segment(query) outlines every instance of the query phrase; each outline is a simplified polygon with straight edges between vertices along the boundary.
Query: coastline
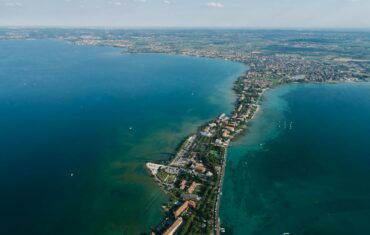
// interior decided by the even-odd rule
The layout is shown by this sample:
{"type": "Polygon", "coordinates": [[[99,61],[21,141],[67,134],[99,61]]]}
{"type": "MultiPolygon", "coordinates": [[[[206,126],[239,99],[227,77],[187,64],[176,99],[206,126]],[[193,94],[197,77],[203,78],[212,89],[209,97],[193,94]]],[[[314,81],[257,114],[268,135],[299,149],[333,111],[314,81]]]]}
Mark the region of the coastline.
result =
{"type": "MultiPolygon", "coordinates": [[[[224,228],[221,227],[220,208],[221,204],[222,190],[225,174],[227,161],[227,153],[229,145],[233,140],[241,134],[248,128],[247,125],[251,120],[255,118],[257,114],[261,111],[261,104],[260,106],[261,99],[267,90],[275,88],[283,84],[288,84],[293,82],[286,82],[286,81],[275,84],[268,80],[259,79],[253,80],[246,80],[241,74],[235,82],[233,91],[237,98],[234,103],[234,108],[232,112],[235,115],[240,109],[240,104],[242,101],[241,99],[245,93],[243,88],[242,91],[239,89],[237,89],[239,85],[245,88],[246,84],[252,85],[248,88],[252,88],[252,93],[257,91],[257,95],[253,101],[249,103],[251,105],[248,111],[248,117],[241,123],[238,126],[240,129],[233,134],[230,138],[227,143],[222,146],[224,151],[223,154],[221,167],[219,171],[220,178],[217,183],[216,190],[217,194],[213,209],[212,208],[213,219],[212,217],[213,223],[212,234],[219,235],[223,232],[225,232],[224,228]]],[[[165,192],[168,196],[168,191],[163,185],[160,180],[155,180],[165,192]]],[[[162,165],[164,168],[171,165],[172,159],[170,164],[162,165]]],[[[305,82],[295,82],[301,84],[305,84],[308,82],[304,81],[305,82]]],[[[323,83],[330,84],[330,82],[315,82],[318,83],[323,83]]],[[[168,234],[166,233],[153,233],[151,234],[168,234]]],[[[222,116],[226,116],[223,112],[218,119],[222,116]]],[[[336,82],[333,84],[341,83],[344,81],[336,82]]],[[[188,234],[180,232],[179,234],[188,234]]],[[[168,221],[167,217],[164,221],[168,221]]],[[[159,231],[163,230],[163,226],[159,231]]],[[[209,122],[215,121],[214,119],[209,122]]],[[[154,177],[156,176],[151,172],[154,177]]],[[[180,226],[176,227],[177,230],[180,226]]]]}
{"type": "MultiPolygon", "coordinates": [[[[296,80],[289,75],[285,78],[277,77],[277,79],[268,79],[262,75],[265,73],[260,71],[259,72],[253,71],[253,73],[248,74],[248,69],[246,72],[242,72],[235,82],[240,84],[243,80],[248,79],[254,82],[267,82],[267,86],[265,83],[262,87],[262,91],[258,92],[258,95],[255,100],[251,102],[252,106],[247,120],[244,120],[239,130],[234,133],[228,140],[223,143],[224,153],[222,158],[223,164],[219,171],[220,179],[217,185],[217,198],[214,206],[215,210],[212,209],[213,217],[213,230],[215,234],[219,234],[224,229],[220,227],[219,211],[222,192],[222,186],[224,179],[224,175],[226,166],[228,145],[229,145],[233,138],[242,133],[247,128],[246,124],[255,117],[255,116],[260,110],[260,105],[258,105],[266,89],[278,86],[282,84],[291,83],[305,83],[309,82],[326,83],[337,83],[338,80],[326,80],[326,78],[309,77],[304,79],[296,80]]],[[[212,59],[220,59],[240,63],[248,67],[250,61],[248,59],[232,58],[227,58],[221,55],[217,56],[202,55],[173,52],[175,53],[161,52],[154,52],[156,54],[162,54],[180,56],[198,57],[212,59]]],[[[158,177],[157,179],[150,169],[149,170],[154,177],[156,182],[169,198],[174,195],[170,195],[168,189],[158,177]]],[[[184,220],[178,223],[177,219],[168,229],[178,229],[181,227],[187,227],[182,225],[184,220]]],[[[173,212],[176,208],[179,209],[178,204],[176,204],[172,207],[163,206],[166,212],[173,212]]],[[[347,79],[339,77],[339,83],[340,82],[358,82],[358,80],[352,80],[352,78],[347,79]]],[[[148,54],[147,52],[142,52],[132,51],[121,53],[124,54],[148,54]]],[[[164,169],[172,165],[170,161],[168,164],[160,165],[164,169]]],[[[234,94],[238,97],[241,93],[236,90],[234,85],[234,94]]],[[[168,231],[163,229],[163,224],[157,227],[161,231],[168,231]]],[[[261,88],[258,84],[257,87],[251,86],[252,90],[256,88],[261,88]]],[[[239,107],[236,104],[232,113],[239,107]]],[[[166,217],[164,221],[168,223],[168,217],[166,217]]],[[[193,212],[197,209],[194,205],[193,212]]],[[[123,48],[119,46],[115,46],[118,48],[123,48]]],[[[238,98],[235,103],[238,104],[238,98]]],[[[188,206],[185,211],[187,213],[188,206]]],[[[181,231],[181,234],[186,234],[181,231]]],[[[149,51],[150,54],[154,53],[149,51]]],[[[175,182],[173,182],[172,188],[175,182]]],[[[152,230],[152,234],[155,234],[152,230]]],[[[178,174],[179,172],[174,173],[178,174]]]]}
{"type": "MultiPolygon", "coordinates": [[[[220,174],[221,176],[218,186],[217,199],[215,205],[215,209],[214,214],[216,215],[214,218],[214,223],[213,230],[215,234],[219,234],[222,230],[221,225],[221,220],[219,214],[221,200],[222,194],[222,188],[227,159],[227,145],[225,148],[225,153],[223,156],[223,160],[224,164],[222,166],[220,174]]],[[[248,66],[248,62],[237,59],[231,59],[223,58],[222,56],[218,57],[207,56],[201,55],[194,55],[179,53],[167,53],[159,52],[159,54],[165,54],[179,56],[199,57],[203,58],[214,59],[221,59],[234,62],[241,63],[244,65],[248,66]]],[[[270,84],[270,87],[274,87],[282,84],[295,82],[293,83],[319,82],[318,83],[326,82],[324,83],[337,83],[337,81],[333,81],[331,80],[327,81],[321,80],[314,80],[306,79],[299,81],[290,80],[288,76],[287,79],[281,80],[275,80],[276,83],[274,85],[270,84]]],[[[246,124],[255,117],[260,110],[260,105],[258,105],[262,96],[263,96],[264,92],[267,88],[265,88],[259,95],[256,102],[254,102],[255,108],[252,112],[252,116],[243,124],[246,124]]],[[[240,76],[237,78],[236,82],[240,81],[244,77],[265,81],[265,79],[257,76],[255,77],[250,77],[246,76],[247,72],[242,72],[240,76]]],[[[166,189],[158,178],[154,178],[156,182],[169,198],[170,197],[166,189]]],[[[241,134],[247,127],[243,125],[243,129],[236,133],[235,136],[241,134]]],[[[138,52],[126,52],[125,54],[137,54],[138,52]]],[[[232,89],[235,91],[233,93],[236,95],[241,94],[232,89]]],[[[169,208],[164,207],[166,212],[166,210],[171,211],[167,209],[169,208]]],[[[139,52],[141,54],[146,54],[148,53],[139,52]]],[[[355,82],[351,80],[345,82],[355,82]]],[[[168,164],[162,165],[164,168],[168,164]]],[[[176,229],[177,229],[181,226],[177,226],[176,229]]],[[[341,79],[340,82],[344,82],[341,79]]],[[[234,109],[234,110],[238,107],[235,107],[234,109]]]]}
{"type": "MultiPolygon", "coordinates": [[[[343,151],[348,145],[342,146],[341,151],[335,148],[336,141],[329,142],[322,145],[316,141],[317,133],[330,137],[339,127],[342,134],[334,135],[336,139],[348,138],[343,136],[343,130],[347,130],[356,137],[365,135],[368,129],[366,123],[357,124],[350,124],[351,116],[358,120],[367,120],[369,113],[369,100],[363,99],[365,93],[369,91],[369,84],[344,83],[335,85],[323,83],[281,85],[265,94],[266,99],[262,103],[262,111],[253,122],[252,127],[248,132],[238,143],[230,146],[221,209],[222,227],[226,227],[226,234],[281,234],[285,232],[296,234],[304,230],[313,233],[318,231],[338,233],[337,226],[323,219],[312,230],[311,223],[300,228],[301,222],[321,214],[331,213],[332,207],[325,203],[320,210],[307,210],[305,214],[298,214],[307,208],[315,206],[320,199],[325,202],[342,198],[347,189],[340,183],[334,190],[344,190],[337,194],[323,193],[317,194],[318,191],[332,191],[331,186],[347,178],[341,174],[341,168],[356,172],[357,166],[364,163],[360,160],[364,150],[357,150],[354,146],[354,157],[359,160],[354,161],[343,151]],[[336,169],[339,175],[334,175],[329,178],[324,173],[329,169],[336,169]],[[360,105],[355,107],[350,105],[357,102],[362,104],[366,114],[362,114],[359,110],[360,105]],[[339,154],[330,154],[326,157],[328,147],[339,154]],[[316,151],[307,151],[306,146],[312,146],[316,151]],[[284,207],[289,202],[294,203],[294,207],[284,207]],[[348,110],[354,110],[357,115],[349,114],[348,110]],[[294,122],[291,129],[289,122],[294,122]],[[322,166],[325,170],[317,171],[322,166]],[[307,168],[308,164],[316,164],[312,166],[307,168]],[[284,127],[285,120],[288,125],[284,127]]],[[[361,190],[361,184],[356,184],[356,180],[367,179],[369,177],[356,177],[352,182],[354,191],[347,194],[356,199],[357,195],[357,190],[361,190]]],[[[344,232],[340,228],[340,234],[345,234],[354,227],[359,226],[358,220],[366,219],[366,214],[359,214],[359,217],[353,218],[350,228],[344,232]]],[[[338,221],[347,215],[347,211],[338,213],[334,218],[338,221]]],[[[369,231],[368,225],[360,231],[369,231]]],[[[334,207],[341,207],[335,203],[334,207]]],[[[350,211],[357,210],[351,207],[350,211]]]]}
{"type": "MultiPolygon", "coordinates": [[[[224,158],[224,162],[222,166],[220,182],[219,183],[219,188],[217,200],[216,211],[216,215],[217,215],[215,219],[216,219],[215,224],[215,235],[220,235],[222,229],[221,226],[220,208],[221,204],[222,191],[224,182],[226,167],[227,164],[228,148],[227,148],[224,155],[223,160],[224,158]]],[[[260,99],[256,105],[256,109],[254,113],[251,118],[247,123],[252,120],[256,118],[256,115],[261,111],[261,107],[260,103],[259,105],[260,99]]],[[[260,98],[262,98],[264,94],[268,89],[264,89],[262,93],[261,94],[260,98]]]]}
{"type": "MultiPolygon", "coordinates": [[[[224,230],[221,226],[221,220],[219,215],[222,193],[222,188],[224,180],[227,161],[227,152],[230,142],[237,136],[244,132],[248,124],[260,110],[259,102],[264,93],[273,83],[265,80],[246,80],[243,75],[247,73],[248,69],[237,78],[234,83],[233,92],[236,97],[234,103],[234,107],[231,113],[232,117],[227,117],[225,113],[221,114],[219,118],[211,121],[200,127],[197,133],[187,137],[187,139],[179,148],[176,155],[167,164],[159,165],[148,162],[146,166],[156,182],[169,198],[173,197],[171,190],[173,190],[175,183],[169,184],[166,182],[168,174],[164,181],[157,176],[158,172],[162,170],[174,175],[178,176],[183,172],[188,172],[192,169],[183,166],[186,164],[177,164],[177,162],[183,162],[187,161],[186,157],[194,150],[193,143],[197,137],[204,136],[211,137],[210,131],[207,125],[212,125],[212,122],[226,122],[220,127],[223,131],[222,140],[218,139],[212,144],[220,148],[219,152],[222,152],[221,163],[218,167],[217,177],[217,181],[212,189],[216,194],[212,208],[212,219],[208,222],[212,228],[210,234],[215,234],[219,235],[224,230]],[[206,131],[201,131],[204,126],[206,131]],[[253,98],[249,97],[251,93],[253,98]],[[228,129],[222,129],[226,127],[228,129]]],[[[152,234],[165,234],[172,226],[166,228],[162,222],[152,234]]],[[[172,199],[177,202],[173,205],[169,205],[163,209],[168,212],[176,211],[179,198],[172,199]]],[[[171,221],[172,213],[167,213],[164,221],[171,221]]],[[[202,160],[198,160],[198,164],[203,164],[202,160]]],[[[193,174],[196,173],[193,168],[193,174]]],[[[184,222],[182,219],[180,225],[184,222]]],[[[176,230],[180,226],[176,226],[176,230]]],[[[195,210],[191,213],[196,213],[195,210]]],[[[186,199],[184,203],[188,202],[186,199]]],[[[175,226],[176,220],[173,224],[175,226]]]]}
{"type": "MultiPolygon", "coordinates": [[[[220,208],[221,204],[222,192],[224,181],[226,168],[227,164],[228,149],[227,147],[225,153],[223,157],[223,162],[221,170],[221,175],[218,188],[219,188],[218,193],[216,204],[216,210],[215,214],[216,214],[215,221],[215,225],[214,232],[215,230],[215,235],[220,235],[223,229],[224,230],[221,226],[220,208]]],[[[254,112],[252,116],[246,123],[246,124],[250,121],[254,119],[261,109],[261,105],[257,103],[255,112],[254,112]]],[[[267,89],[265,89],[261,94],[260,98],[262,97],[267,89]]],[[[244,131],[246,130],[244,129],[240,134],[244,131]]]]}
{"type": "MultiPolygon", "coordinates": [[[[226,165],[228,156],[230,161],[232,159],[230,152],[232,152],[231,147],[224,147],[225,151],[222,155],[223,162],[222,162],[219,174],[220,174],[219,180],[217,185],[218,185],[217,197],[215,205],[214,228],[220,233],[221,229],[221,225],[220,212],[222,216],[222,207],[220,211],[223,184],[226,179],[226,186],[229,177],[225,178],[225,172],[230,167],[226,165]]],[[[318,80],[310,80],[309,76],[312,75],[307,75],[307,79],[299,81],[294,78],[292,78],[288,71],[283,71],[282,76],[275,76],[275,72],[273,79],[280,85],[273,86],[274,88],[279,87],[281,84],[294,83],[305,85],[307,81],[309,83],[328,84],[351,83],[359,83],[359,81],[351,80],[352,78],[348,76],[348,80],[341,80],[341,76],[334,72],[332,76],[339,76],[333,79],[326,75],[321,77],[323,77],[322,81],[318,80]],[[282,78],[284,76],[287,78],[282,78]],[[337,80],[335,79],[340,78],[337,80]]],[[[132,52],[122,53],[123,54],[161,54],[174,56],[193,57],[197,57],[213,59],[218,59],[240,63],[244,65],[248,65],[252,62],[254,62],[252,59],[256,59],[257,60],[265,57],[251,57],[251,59],[247,56],[243,55],[237,55],[241,58],[239,60],[236,55],[231,59],[227,59],[224,57],[228,55],[219,54],[214,56],[204,56],[200,55],[192,54],[194,52],[190,52],[190,54],[185,54],[180,52],[175,52],[171,53],[165,52],[152,53],[132,52]]],[[[244,123],[240,124],[242,129],[241,131],[232,136],[234,137],[240,137],[240,135],[244,135],[249,137],[250,135],[249,131],[245,131],[245,128],[249,130],[250,126],[244,126],[251,120],[255,118],[259,119],[261,115],[257,115],[261,111],[259,103],[265,102],[262,97],[267,94],[263,90],[260,95],[258,101],[254,103],[254,107],[251,118],[244,123]]],[[[265,71],[271,70],[272,66],[275,70],[278,66],[278,73],[279,71],[279,65],[269,63],[265,63],[266,67],[260,65],[259,70],[254,70],[254,78],[252,74],[252,79],[261,79],[263,80],[267,77],[265,71]]],[[[185,224],[187,220],[187,216],[193,212],[198,213],[199,208],[199,204],[197,203],[198,208],[188,207],[188,211],[183,212],[184,219],[183,224],[185,224]]],[[[167,186],[163,185],[160,179],[156,177],[156,183],[152,182],[153,188],[156,188],[157,185],[159,185],[162,191],[166,193],[167,197],[169,197],[167,193],[167,186]]],[[[309,67],[304,68],[299,70],[298,74],[305,70],[304,74],[308,74],[310,73],[309,68],[314,68],[315,68],[315,64],[308,64],[309,67]]],[[[121,49],[127,47],[125,46],[116,45],[111,45],[110,46],[108,42],[106,45],[94,45],[96,46],[109,47],[113,47],[121,49]]],[[[208,122],[204,119],[198,123],[200,127],[199,128],[199,132],[201,132],[203,127],[207,126],[208,122]],[[206,124],[204,125],[202,124],[203,120],[206,124]]],[[[235,92],[233,88],[231,92],[234,95],[227,97],[237,102],[238,102],[237,96],[238,92],[235,92]],[[236,97],[235,99],[234,94],[236,97]]],[[[212,90],[212,93],[216,94],[215,98],[220,100],[224,98],[225,95],[223,93],[222,97],[216,97],[220,90],[212,90]]],[[[238,77],[236,82],[243,78],[247,77],[243,71],[239,77],[238,77]]],[[[147,159],[141,162],[141,166],[147,161],[151,161],[152,156],[149,155],[147,159]]],[[[279,60],[276,58],[272,55],[266,55],[267,58],[271,57],[273,61],[274,60],[279,60]]],[[[171,151],[175,149],[180,151],[182,147],[179,144],[176,148],[172,148],[171,151]]],[[[172,161],[167,164],[161,165],[165,167],[174,163],[172,161]]],[[[146,177],[148,181],[153,181],[147,177],[145,171],[143,176],[146,177]]],[[[341,61],[344,63],[357,62],[353,61],[347,60],[349,61],[341,61]]],[[[293,63],[292,68],[298,68],[300,67],[293,63]]],[[[181,204],[176,204],[173,209],[175,210],[181,204]]],[[[193,125],[193,129],[190,130],[193,132],[197,125],[193,125]]],[[[289,61],[291,57],[286,57],[285,61],[289,61]]],[[[318,68],[310,70],[315,70],[319,71],[323,69],[318,68]]],[[[171,207],[168,211],[172,216],[171,207]]],[[[159,209],[159,203],[158,205],[153,206],[159,209]]],[[[173,183],[174,187],[179,187],[175,184],[177,183],[173,183]]],[[[145,167],[146,171],[150,173],[150,171],[145,167]]],[[[211,123],[214,119],[209,118],[211,123]]],[[[182,224],[179,228],[180,229],[184,227],[182,224]]],[[[238,107],[236,105],[234,109],[235,111],[238,107]]],[[[222,89],[226,90],[226,87],[222,87],[222,89]]],[[[265,116],[264,109],[263,112],[263,116],[265,116]]],[[[178,141],[180,144],[184,141],[178,141]]],[[[236,76],[231,79],[235,80],[236,76]]],[[[335,71],[336,67],[333,67],[334,71],[335,71]]],[[[161,218],[161,215],[156,218],[161,218]]],[[[67,39],[62,41],[69,41],[67,39]]],[[[193,170],[189,168],[188,171],[193,170]]],[[[234,138],[232,141],[236,141],[234,138]]],[[[231,145],[235,147],[235,144],[231,145]]],[[[197,187],[196,191],[199,189],[197,187]]],[[[166,222],[171,222],[170,220],[166,222]]],[[[181,203],[181,200],[178,202],[181,203]]],[[[198,130],[196,133],[198,134],[198,130]]],[[[187,134],[183,134],[184,136],[187,134]]],[[[226,194],[225,192],[224,198],[226,194]]],[[[226,109],[229,110],[229,108],[226,109]]],[[[174,141],[176,143],[178,142],[174,141]]],[[[362,61],[357,61],[358,62],[362,61]]]]}

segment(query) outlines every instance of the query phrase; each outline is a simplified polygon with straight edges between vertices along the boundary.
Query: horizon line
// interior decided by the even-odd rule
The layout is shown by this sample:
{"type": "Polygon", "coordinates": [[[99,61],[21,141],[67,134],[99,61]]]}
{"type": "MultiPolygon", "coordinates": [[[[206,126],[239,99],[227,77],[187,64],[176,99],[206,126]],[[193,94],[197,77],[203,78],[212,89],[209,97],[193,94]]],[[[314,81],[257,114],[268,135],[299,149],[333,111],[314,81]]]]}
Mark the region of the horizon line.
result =
{"type": "Polygon", "coordinates": [[[302,31],[306,30],[321,31],[370,31],[370,27],[264,27],[234,26],[236,27],[230,26],[87,26],[82,25],[78,26],[58,25],[0,25],[0,29],[97,29],[134,30],[157,30],[170,29],[174,30],[179,29],[192,30],[190,29],[199,30],[246,30],[287,30],[302,31]]]}

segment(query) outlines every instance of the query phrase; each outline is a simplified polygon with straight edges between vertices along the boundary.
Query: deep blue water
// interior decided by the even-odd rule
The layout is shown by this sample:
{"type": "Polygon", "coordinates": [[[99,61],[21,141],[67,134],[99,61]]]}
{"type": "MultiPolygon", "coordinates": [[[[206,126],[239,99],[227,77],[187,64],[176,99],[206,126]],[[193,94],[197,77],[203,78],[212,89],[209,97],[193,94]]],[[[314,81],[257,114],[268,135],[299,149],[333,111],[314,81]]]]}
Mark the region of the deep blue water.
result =
{"type": "Polygon", "coordinates": [[[325,84],[287,85],[268,92],[262,105],[262,112],[258,114],[247,134],[241,138],[230,148],[221,208],[221,219],[227,234],[274,235],[288,232],[292,235],[325,235],[370,234],[370,104],[370,86],[367,82],[357,84],[325,84]]]}
{"type": "Polygon", "coordinates": [[[146,161],[167,159],[179,142],[204,122],[232,108],[232,83],[245,68],[241,64],[218,60],[159,55],[122,55],[118,49],[86,46],[76,46],[59,41],[42,40],[38,41],[0,41],[0,234],[135,234],[146,232],[160,221],[162,214],[160,206],[167,199],[148,175],[143,167],[146,161]]]}

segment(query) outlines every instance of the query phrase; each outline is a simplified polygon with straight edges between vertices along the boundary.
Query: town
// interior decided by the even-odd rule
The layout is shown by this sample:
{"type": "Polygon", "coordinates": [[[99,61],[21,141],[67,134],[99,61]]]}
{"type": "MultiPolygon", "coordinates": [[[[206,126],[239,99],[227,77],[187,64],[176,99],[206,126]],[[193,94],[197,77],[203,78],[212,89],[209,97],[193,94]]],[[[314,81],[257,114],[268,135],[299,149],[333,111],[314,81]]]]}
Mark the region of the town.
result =
{"type": "Polygon", "coordinates": [[[232,140],[248,127],[248,123],[259,109],[259,103],[264,91],[277,85],[291,82],[356,81],[360,74],[352,70],[342,70],[335,66],[322,66],[314,62],[288,56],[279,58],[257,58],[252,56],[242,62],[248,63],[249,69],[234,83],[234,90],[237,95],[233,112],[229,115],[221,114],[218,118],[207,123],[199,128],[198,132],[187,138],[178,150],[176,155],[168,164],[162,165],[147,162],[147,167],[157,182],[170,198],[169,204],[165,206],[166,218],[155,230],[152,234],[219,234],[225,230],[220,226],[219,211],[220,199],[227,154],[227,148],[232,140]],[[283,65],[286,60],[292,61],[287,65],[283,65]]]}
{"type": "Polygon", "coordinates": [[[211,121],[200,127],[197,133],[187,138],[179,148],[176,155],[168,164],[164,165],[152,163],[147,163],[147,167],[150,171],[154,178],[170,198],[169,204],[164,208],[167,215],[163,221],[152,234],[173,234],[182,228],[180,234],[219,234],[222,230],[220,224],[218,212],[224,171],[225,169],[227,148],[231,141],[246,128],[246,124],[253,116],[257,110],[259,100],[264,90],[272,86],[272,82],[268,80],[253,80],[246,77],[242,77],[235,83],[234,90],[239,95],[234,110],[230,116],[223,113],[216,119],[211,121]]]}

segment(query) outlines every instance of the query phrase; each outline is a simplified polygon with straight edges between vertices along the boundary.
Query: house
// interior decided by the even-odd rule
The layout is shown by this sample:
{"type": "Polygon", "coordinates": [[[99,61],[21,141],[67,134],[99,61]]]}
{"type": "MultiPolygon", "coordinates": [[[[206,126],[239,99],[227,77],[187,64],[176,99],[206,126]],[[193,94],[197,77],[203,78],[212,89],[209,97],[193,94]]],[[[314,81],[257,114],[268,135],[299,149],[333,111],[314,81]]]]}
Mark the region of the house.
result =
{"type": "Polygon", "coordinates": [[[223,141],[219,139],[216,139],[215,144],[218,146],[223,145],[223,141]]]}
{"type": "Polygon", "coordinates": [[[244,105],[240,105],[237,110],[237,112],[240,112],[242,110],[243,106],[244,105]]]}
{"type": "Polygon", "coordinates": [[[212,133],[203,131],[204,132],[200,132],[201,135],[205,137],[212,137],[213,136],[212,133]]]}
{"type": "Polygon", "coordinates": [[[214,128],[218,125],[215,123],[211,123],[210,122],[209,127],[214,128]]]}
{"type": "Polygon", "coordinates": [[[209,171],[206,173],[207,178],[208,177],[212,177],[213,175],[213,173],[209,171]]]}
{"type": "Polygon", "coordinates": [[[228,130],[224,130],[222,135],[225,139],[226,138],[230,137],[230,132],[228,130]]]}
{"type": "Polygon", "coordinates": [[[235,130],[233,126],[229,125],[227,125],[226,128],[227,129],[232,132],[236,131],[235,130]]]}
{"type": "Polygon", "coordinates": [[[219,117],[218,119],[222,119],[227,115],[224,113],[222,113],[219,117]]]}

